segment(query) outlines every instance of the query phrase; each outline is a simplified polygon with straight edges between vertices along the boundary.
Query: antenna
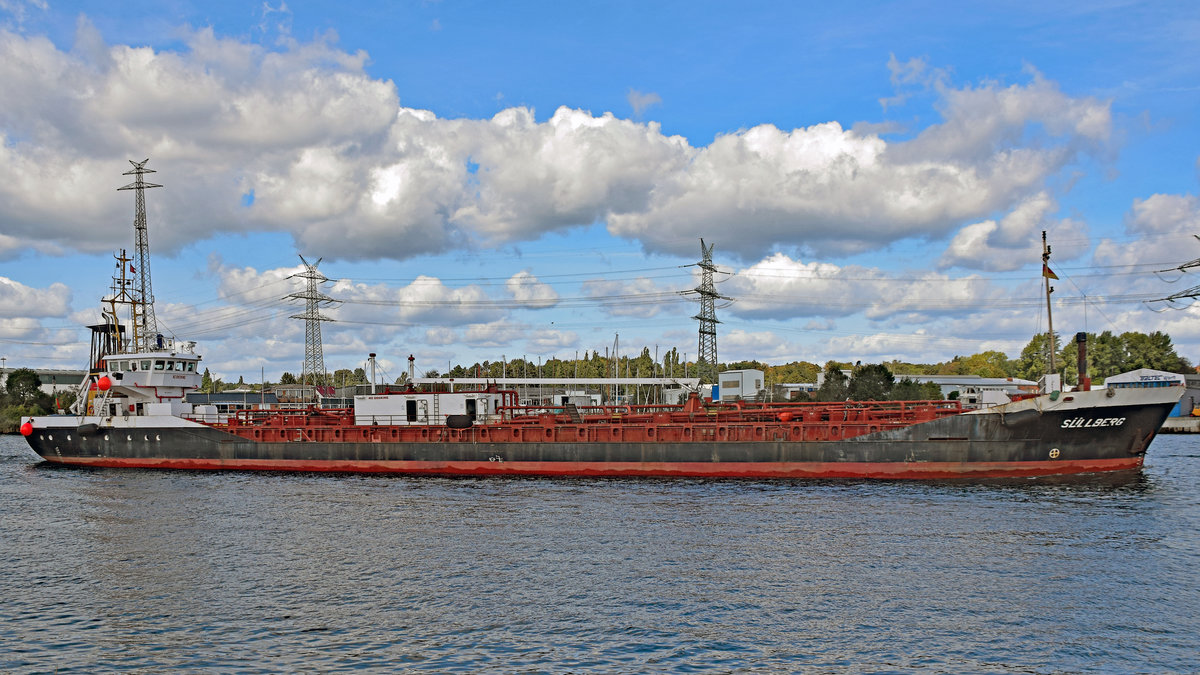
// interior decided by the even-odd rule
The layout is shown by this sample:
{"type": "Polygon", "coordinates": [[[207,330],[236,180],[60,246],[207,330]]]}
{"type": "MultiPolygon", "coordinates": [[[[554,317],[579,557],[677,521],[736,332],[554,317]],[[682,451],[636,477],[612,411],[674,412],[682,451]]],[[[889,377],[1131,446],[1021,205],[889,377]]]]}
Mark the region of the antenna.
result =
{"type": "Polygon", "coordinates": [[[307,287],[305,291],[288,295],[286,299],[305,300],[305,310],[303,314],[294,315],[289,318],[305,320],[306,325],[306,349],[300,384],[327,385],[321,333],[321,322],[334,320],[319,313],[320,307],[333,304],[337,301],[321,292],[320,286],[330,280],[318,271],[319,259],[314,263],[309,263],[301,254],[300,258],[305,266],[305,271],[292,275],[288,278],[299,278],[307,280],[307,287]]]}
{"type": "Polygon", "coordinates": [[[154,310],[154,298],[151,283],[147,220],[146,216],[144,190],[148,188],[157,188],[163,185],[145,182],[143,176],[156,171],[146,168],[149,158],[139,162],[128,160],[134,168],[121,175],[135,175],[135,181],[117,190],[135,190],[135,229],[136,249],[134,261],[137,266],[130,269],[133,276],[130,302],[133,334],[131,346],[136,350],[149,351],[157,348],[157,336],[158,332],[154,310]]]}
{"type": "Polygon", "coordinates": [[[1048,265],[1051,253],[1051,249],[1047,242],[1046,231],[1042,231],[1043,255],[1042,253],[1043,267],[1043,277],[1045,282],[1048,326],[1049,350],[1049,373],[1053,375],[1056,371],[1055,356],[1055,342],[1052,319],[1051,306],[1051,293],[1055,290],[1050,284],[1050,280],[1053,274],[1048,265]]]}

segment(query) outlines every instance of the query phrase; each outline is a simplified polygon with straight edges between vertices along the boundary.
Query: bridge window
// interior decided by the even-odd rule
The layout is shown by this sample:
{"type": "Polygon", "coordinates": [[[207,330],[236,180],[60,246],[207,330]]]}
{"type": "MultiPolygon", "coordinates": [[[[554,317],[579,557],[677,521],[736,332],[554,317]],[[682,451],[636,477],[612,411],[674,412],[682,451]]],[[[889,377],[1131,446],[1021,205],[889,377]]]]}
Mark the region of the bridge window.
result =
{"type": "Polygon", "coordinates": [[[154,371],[163,371],[165,366],[165,361],[160,359],[154,361],[154,371]]]}

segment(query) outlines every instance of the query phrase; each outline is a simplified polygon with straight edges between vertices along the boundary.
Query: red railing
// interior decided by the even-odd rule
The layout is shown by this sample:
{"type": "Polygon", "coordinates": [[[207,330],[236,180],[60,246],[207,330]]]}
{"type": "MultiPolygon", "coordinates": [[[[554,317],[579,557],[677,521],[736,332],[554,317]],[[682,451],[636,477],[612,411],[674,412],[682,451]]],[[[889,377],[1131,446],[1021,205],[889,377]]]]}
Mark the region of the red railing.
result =
{"type": "Polygon", "coordinates": [[[577,408],[577,421],[562,407],[508,405],[498,409],[496,419],[479,421],[466,428],[451,428],[443,424],[415,424],[399,418],[395,424],[356,424],[353,409],[261,410],[242,411],[213,426],[248,439],[263,442],[370,442],[577,443],[655,443],[821,441],[838,440],[894,429],[962,413],[962,406],[956,401],[793,403],[761,403],[741,402],[704,405],[694,398],[681,406],[659,405],[619,406],[592,406],[577,408]]]}

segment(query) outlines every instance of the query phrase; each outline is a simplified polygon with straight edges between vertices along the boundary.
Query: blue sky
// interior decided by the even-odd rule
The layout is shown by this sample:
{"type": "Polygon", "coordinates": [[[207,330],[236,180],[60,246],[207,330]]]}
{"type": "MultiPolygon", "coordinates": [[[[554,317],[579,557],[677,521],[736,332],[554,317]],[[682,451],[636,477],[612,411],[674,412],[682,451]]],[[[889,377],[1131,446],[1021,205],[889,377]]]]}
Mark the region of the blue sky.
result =
{"type": "Polygon", "coordinates": [[[70,368],[86,362],[84,324],[96,321],[116,248],[132,248],[132,198],[120,188],[129,159],[149,158],[163,189],[147,192],[155,294],[162,329],[199,342],[208,367],[228,380],[301,369],[304,329],[282,297],[297,290],[298,253],[322,261],[329,295],[343,300],[324,327],[327,368],[356,367],[374,351],[394,376],[412,352],[421,370],[502,357],[567,357],[613,344],[696,352],[696,306],[675,292],[692,287],[700,237],[716,245],[722,291],[736,301],[718,311],[720,360],[942,360],[993,348],[1014,355],[1046,323],[1040,299],[1040,232],[1047,229],[1054,250],[1056,330],[1168,331],[1185,356],[1200,362],[1200,334],[1191,308],[1155,312],[1145,301],[1194,286],[1195,275],[1154,275],[1153,271],[1200,257],[1200,204],[1196,197],[1200,150],[1200,7],[1187,2],[955,3],[605,2],[113,3],[0,0],[0,352],[11,365],[70,368]]]}

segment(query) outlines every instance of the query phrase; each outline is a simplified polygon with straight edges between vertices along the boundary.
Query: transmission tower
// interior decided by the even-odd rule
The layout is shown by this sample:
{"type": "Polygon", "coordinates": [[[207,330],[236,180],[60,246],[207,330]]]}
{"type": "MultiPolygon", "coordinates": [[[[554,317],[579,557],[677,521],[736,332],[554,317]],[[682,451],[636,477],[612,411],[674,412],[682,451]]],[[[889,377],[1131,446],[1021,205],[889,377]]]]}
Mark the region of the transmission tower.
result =
{"type": "Polygon", "coordinates": [[[696,264],[702,271],[702,281],[700,286],[685,293],[693,293],[699,296],[701,308],[699,314],[692,318],[699,320],[699,342],[697,368],[698,374],[702,381],[716,382],[717,367],[717,341],[716,324],[720,323],[715,313],[717,299],[731,300],[717,293],[714,286],[713,275],[718,271],[712,261],[712,253],[715,245],[705,245],[701,238],[702,261],[696,264]]]}
{"type": "Polygon", "coordinates": [[[134,222],[136,250],[134,260],[136,267],[129,268],[133,275],[131,297],[132,340],[131,345],[135,350],[148,351],[158,348],[157,339],[158,332],[154,310],[154,302],[149,264],[150,260],[144,190],[148,188],[158,188],[162,185],[145,182],[143,176],[156,171],[146,168],[149,158],[139,162],[128,160],[135,167],[121,175],[135,175],[135,181],[117,190],[135,190],[135,218],[134,222]]]}
{"type": "Polygon", "coordinates": [[[305,310],[303,314],[294,315],[289,318],[305,320],[306,326],[306,346],[305,357],[300,384],[327,385],[323,354],[321,331],[321,322],[334,320],[320,314],[320,307],[331,305],[337,301],[321,292],[320,286],[329,281],[317,268],[322,259],[310,263],[300,255],[306,271],[292,275],[288,278],[299,278],[307,280],[307,287],[305,291],[288,295],[286,299],[305,300],[305,310]]]}

